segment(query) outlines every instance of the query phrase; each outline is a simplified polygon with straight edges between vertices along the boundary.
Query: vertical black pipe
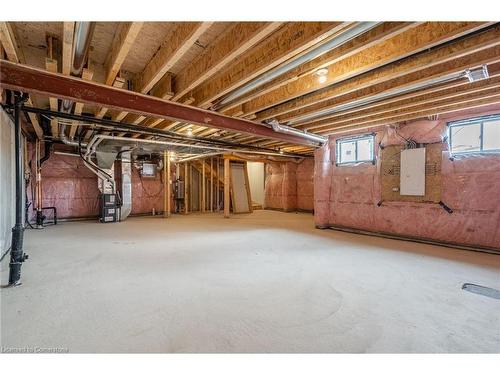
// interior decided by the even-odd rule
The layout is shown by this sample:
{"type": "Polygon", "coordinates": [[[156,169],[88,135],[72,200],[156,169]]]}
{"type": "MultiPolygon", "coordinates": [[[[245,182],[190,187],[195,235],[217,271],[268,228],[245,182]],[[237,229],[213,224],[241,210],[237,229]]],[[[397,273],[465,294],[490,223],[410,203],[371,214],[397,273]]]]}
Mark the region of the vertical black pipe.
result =
{"type": "Polygon", "coordinates": [[[12,230],[11,255],[11,258],[9,266],[10,270],[9,275],[9,286],[13,286],[20,285],[21,269],[22,262],[23,262],[29,257],[23,253],[23,240],[24,228],[22,220],[23,205],[22,202],[23,193],[22,188],[23,179],[22,160],[21,137],[21,128],[20,119],[23,102],[27,100],[27,94],[20,95],[16,94],[15,97],[14,119],[15,125],[15,169],[16,189],[15,214],[16,220],[15,225],[12,230]]]}

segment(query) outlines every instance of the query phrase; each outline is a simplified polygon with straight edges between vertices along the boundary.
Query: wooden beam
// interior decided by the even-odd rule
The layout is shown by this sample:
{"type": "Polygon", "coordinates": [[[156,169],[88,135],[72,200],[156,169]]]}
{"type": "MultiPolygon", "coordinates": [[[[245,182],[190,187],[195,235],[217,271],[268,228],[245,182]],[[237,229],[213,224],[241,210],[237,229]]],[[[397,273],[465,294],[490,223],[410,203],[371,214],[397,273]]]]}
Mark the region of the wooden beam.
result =
{"type": "Polygon", "coordinates": [[[247,82],[284,62],[290,58],[304,53],[307,49],[331,36],[346,25],[346,23],[336,22],[292,22],[286,24],[261,43],[248,51],[234,62],[214,75],[194,90],[193,95],[197,106],[207,107],[213,101],[247,82]]]}
{"type": "MultiPolygon", "coordinates": [[[[241,97],[224,106],[219,110],[228,115],[230,110],[235,109],[240,112],[240,115],[244,115],[242,104],[250,100],[270,92],[288,84],[306,75],[315,73],[317,70],[328,67],[330,65],[347,58],[376,44],[380,44],[386,40],[411,28],[418,26],[420,22],[384,22],[380,24],[356,37],[349,40],[337,47],[332,49],[286,73],[282,74],[271,81],[263,85],[258,87],[241,97]]],[[[343,32],[349,31],[350,27],[341,30],[335,37],[341,36],[343,32]]],[[[351,27],[357,25],[354,23],[351,27]]]]}
{"type": "Polygon", "coordinates": [[[230,159],[225,157],[224,160],[224,217],[229,219],[230,215],[230,159]]]}
{"type": "Polygon", "coordinates": [[[124,61],[136,39],[143,25],[143,22],[122,22],[119,26],[114,38],[109,56],[108,56],[105,64],[107,68],[105,83],[108,85],[112,85],[119,72],[124,61]]]}
{"type": "Polygon", "coordinates": [[[196,41],[214,22],[183,22],[178,24],[168,36],[159,49],[145,68],[137,82],[138,91],[142,93],[148,93],[153,87],[180,59],[191,47],[196,41]]]}
{"type": "Polygon", "coordinates": [[[243,106],[243,110],[246,114],[258,112],[273,106],[324,88],[404,58],[479,29],[487,26],[491,23],[481,22],[427,22],[376,44],[357,53],[328,66],[328,72],[324,83],[320,83],[316,74],[308,74],[270,92],[246,102],[243,106]]]}
{"type": "Polygon", "coordinates": [[[228,117],[219,113],[181,104],[104,85],[75,78],[52,73],[42,70],[0,60],[0,84],[4,87],[31,93],[50,96],[113,108],[132,112],[140,115],[168,119],[216,128],[225,129],[268,137],[289,142],[314,146],[318,143],[300,137],[289,134],[276,133],[270,128],[245,119],[228,117]]]}
{"type": "Polygon", "coordinates": [[[280,22],[238,22],[226,32],[213,44],[206,49],[197,59],[176,75],[175,82],[175,95],[172,100],[178,100],[201,83],[213,75],[223,67],[240,55],[278,29],[283,24],[280,22]]]}
{"type": "MultiPolygon", "coordinates": [[[[14,32],[9,22],[0,22],[0,41],[4,50],[8,60],[16,63],[20,63],[25,64],[26,62],[21,50],[19,49],[16,41],[14,32]]],[[[35,114],[31,113],[27,115],[29,116],[31,122],[38,139],[43,139],[43,131],[39,123],[38,118],[35,114]]],[[[30,97],[27,102],[28,106],[33,106],[33,101],[30,97]]]]}
{"type": "Polygon", "coordinates": [[[430,67],[457,59],[500,44],[500,25],[479,33],[454,42],[452,42],[396,63],[374,70],[363,75],[309,94],[303,97],[292,100],[257,113],[257,120],[262,121],[266,119],[275,118],[282,122],[321,110],[326,106],[335,105],[337,97],[343,95],[397,78],[406,75],[420,71],[430,67]]]}
{"type": "Polygon", "coordinates": [[[70,75],[71,71],[72,58],[73,52],[73,48],[74,32],[75,22],[63,22],[63,37],[62,60],[62,73],[66,75],[70,75]]]}

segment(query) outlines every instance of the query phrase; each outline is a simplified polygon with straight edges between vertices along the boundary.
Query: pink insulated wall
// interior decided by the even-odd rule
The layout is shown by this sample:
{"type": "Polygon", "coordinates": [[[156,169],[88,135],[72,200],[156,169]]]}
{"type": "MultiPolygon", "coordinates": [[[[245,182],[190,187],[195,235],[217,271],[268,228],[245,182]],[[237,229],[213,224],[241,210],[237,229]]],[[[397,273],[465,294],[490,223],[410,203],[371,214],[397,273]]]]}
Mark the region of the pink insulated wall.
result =
{"type": "Polygon", "coordinates": [[[298,163],[292,162],[272,162],[266,163],[265,198],[265,208],[289,211],[303,210],[304,211],[312,211],[314,207],[313,190],[314,162],[312,158],[307,158],[298,163]]]}
{"type": "MultiPolygon", "coordinates": [[[[500,154],[495,154],[457,157],[452,161],[447,147],[447,143],[443,141],[441,175],[441,200],[455,211],[451,215],[436,203],[383,202],[380,207],[376,204],[381,200],[380,181],[380,157],[375,165],[369,163],[347,166],[335,166],[335,152],[336,136],[331,136],[328,143],[315,152],[314,204],[315,210],[315,222],[318,227],[338,226],[458,244],[500,249],[500,154]]],[[[446,133],[446,125],[448,121],[500,112],[500,107],[487,110],[463,113],[441,118],[437,121],[417,121],[400,125],[398,133],[406,138],[411,138],[420,143],[431,143],[443,140],[446,133]]],[[[384,146],[404,143],[391,127],[385,126],[366,130],[360,134],[376,132],[375,154],[379,155],[379,142],[384,146]]]]}

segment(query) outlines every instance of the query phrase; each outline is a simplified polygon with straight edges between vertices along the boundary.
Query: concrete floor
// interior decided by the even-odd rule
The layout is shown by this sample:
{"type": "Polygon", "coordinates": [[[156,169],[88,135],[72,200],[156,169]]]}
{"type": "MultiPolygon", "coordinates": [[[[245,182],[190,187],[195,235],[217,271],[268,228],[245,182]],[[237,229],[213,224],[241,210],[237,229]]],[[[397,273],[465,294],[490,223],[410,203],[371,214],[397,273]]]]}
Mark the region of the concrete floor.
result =
{"type": "MultiPolygon", "coordinates": [[[[121,223],[104,225],[93,222],[65,223],[39,231],[26,230],[25,247],[31,258],[23,265],[23,286],[1,290],[1,344],[3,348],[18,347],[64,348],[75,352],[500,352],[500,301],[461,290],[462,283],[469,282],[500,289],[500,256],[325,230],[314,230],[312,215],[257,211],[250,215],[237,215],[228,220],[216,215],[175,216],[170,219],[156,218],[133,218],[121,223]]],[[[8,280],[8,259],[1,263],[3,285],[8,280]]]]}

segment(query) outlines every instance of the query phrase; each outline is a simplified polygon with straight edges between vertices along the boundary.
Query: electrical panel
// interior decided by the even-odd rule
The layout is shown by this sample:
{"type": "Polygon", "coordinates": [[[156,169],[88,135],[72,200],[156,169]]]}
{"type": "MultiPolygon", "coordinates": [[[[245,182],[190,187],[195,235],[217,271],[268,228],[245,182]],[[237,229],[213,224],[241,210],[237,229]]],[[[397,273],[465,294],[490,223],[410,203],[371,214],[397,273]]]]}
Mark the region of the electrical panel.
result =
{"type": "Polygon", "coordinates": [[[426,150],[423,146],[422,148],[407,149],[401,150],[400,175],[400,195],[425,196],[426,162],[426,150]]]}

